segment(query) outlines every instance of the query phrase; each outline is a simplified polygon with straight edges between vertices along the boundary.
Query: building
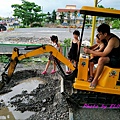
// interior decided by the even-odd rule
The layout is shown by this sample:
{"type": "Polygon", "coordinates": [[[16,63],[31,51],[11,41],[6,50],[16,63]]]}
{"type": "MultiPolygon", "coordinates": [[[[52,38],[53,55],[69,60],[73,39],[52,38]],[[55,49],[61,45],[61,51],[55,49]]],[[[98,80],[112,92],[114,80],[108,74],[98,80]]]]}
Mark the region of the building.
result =
{"type": "Polygon", "coordinates": [[[58,8],[57,11],[57,20],[58,20],[62,19],[60,17],[60,15],[64,14],[64,19],[63,23],[67,23],[79,25],[82,23],[83,19],[80,15],[80,9],[78,9],[77,10],[76,5],[66,5],[66,7],[64,8],[58,8]]]}

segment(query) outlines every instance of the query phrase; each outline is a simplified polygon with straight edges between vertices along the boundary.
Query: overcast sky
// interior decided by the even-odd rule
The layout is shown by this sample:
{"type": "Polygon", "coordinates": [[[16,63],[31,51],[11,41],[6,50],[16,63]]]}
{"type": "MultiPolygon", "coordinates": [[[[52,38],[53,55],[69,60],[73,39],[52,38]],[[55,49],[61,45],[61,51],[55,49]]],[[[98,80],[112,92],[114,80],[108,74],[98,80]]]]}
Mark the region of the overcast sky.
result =
{"type": "MultiPolygon", "coordinates": [[[[66,5],[76,5],[77,9],[79,9],[83,6],[94,6],[94,0],[26,0],[30,2],[35,2],[35,4],[36,4],[43,7],[43,11],[44,13],[51,12],[54,10],[57,10],[59,8],[65,8],[66,5]]],[[[20,4],[22,3],[21,0],[1,0],[0,7],[0,16],[3,17],[11,17],[13,12],[13,9],[11,7],[12,4],[20,4]]],[[[120,0],[97,0],[102,2],[99,2],[99,5],[103,5],[105,7],[109,7],[113,8],[118,9],[120,10],[120,0]]]]}

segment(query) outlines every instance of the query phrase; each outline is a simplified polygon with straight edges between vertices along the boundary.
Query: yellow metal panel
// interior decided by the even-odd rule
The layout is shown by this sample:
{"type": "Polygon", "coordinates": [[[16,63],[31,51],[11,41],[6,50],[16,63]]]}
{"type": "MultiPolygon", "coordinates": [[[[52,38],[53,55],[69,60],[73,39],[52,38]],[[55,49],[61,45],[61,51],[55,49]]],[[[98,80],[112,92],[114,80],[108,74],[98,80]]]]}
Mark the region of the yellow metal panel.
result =
{"type": "Polygon", "coordinates": [[[85,90],[90,91],[99,92],[111,94],[116,94],[120,95],[120,85],[118,88],[117,85],[114,89],[112,88],[105,88],[99,85],[98,84],[94,90],[93,88],[93,90],[89,88],[90,83],[86,81],[81,81],[75,80],[78,81],[74,83],[73,86],[75,89],[81,90],[85,90]],[[116,88],[116,89],[115,90],[115,88],[116,88]]]}
{"type": "Polygon", "coordinates": [[[103,71],[99,79],[99,80],[98,84],[103,87],[110,88],[114,88],[116,85],[117,81],[119,77],[119,75],[120,69],[115,68],[111,68],[107,66],[105,66],[103,71]]]}
{"type": "Polygon", "coordinates": [[[83,14],[91,15],[95,16],[99,16],[112,17],[120,18],[120,10],[114,10],[105,8],[101,8],[88,6],[84,6],[80,9],[80,13],[83,14]]]}
{"type": "Polygon", "coordinates": [[[81,54],[79,59],[78,68],[78,73],[77,77],[79,80],[83,79],[81,80],[86,80],[87,82],[88,76],[88,69],[89,57],[81,54]]]}
{"type": "Polygon", "coordinates": [[[75,68],[71,62],[65,57],[54,47],[50,45],[45,45],[39,48],[26,53],[27,54],[24,54],[18,57],[18,59],[19,61],[26,58],[39,55],[45,53],[50,53],[59,60],[63,63],[67,65],[71,70],[75,70],[75,68]]]}
{"type": "Polygon", "coordinates": [[[17,63],[18,53],[19,55],[18,50],[18,48],[14,48],[13,52],[12,53],[10,65],[8,69],[8,77],[10,78],[12,75],[15,69],[15,67],[17,63]]]}

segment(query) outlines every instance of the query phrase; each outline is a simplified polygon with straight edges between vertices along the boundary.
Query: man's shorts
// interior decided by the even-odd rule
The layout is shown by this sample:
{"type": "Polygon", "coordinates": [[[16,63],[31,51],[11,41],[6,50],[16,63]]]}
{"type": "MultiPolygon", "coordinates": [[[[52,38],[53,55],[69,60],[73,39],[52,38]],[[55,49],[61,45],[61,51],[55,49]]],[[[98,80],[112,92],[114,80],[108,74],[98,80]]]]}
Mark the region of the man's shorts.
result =
{"type": "Polygon", "coordinates": [[[110,62],[107,64],[106,65],[113,68],[120,68],[120,57],[118,58],[114,56],[110,56],[109,59],[110,57],[110,62]]]}

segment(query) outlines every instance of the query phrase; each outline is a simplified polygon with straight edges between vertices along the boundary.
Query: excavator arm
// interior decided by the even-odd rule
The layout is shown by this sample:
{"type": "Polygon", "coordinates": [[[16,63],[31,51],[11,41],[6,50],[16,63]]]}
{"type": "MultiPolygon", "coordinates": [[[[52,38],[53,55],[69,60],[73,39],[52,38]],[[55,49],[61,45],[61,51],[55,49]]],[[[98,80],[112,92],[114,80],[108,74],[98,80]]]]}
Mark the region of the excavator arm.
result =
{"type": "Polygon", "coordinates": [[[20,55],[19,53],[19,49],[15,47],[13,50],[12,55],[10,61],[5,67],[4,72],[2,74],[2,82],[5,83],[9,83],[9,81],[10,81],[15,69],[18,62],[26,58],[28,58],[42,54],[46,53],[50,53],[55,57],[55,61],[60,71],[63,78],[66,79],[73,80],[75,77],[77,73],[77,70],[69,60],[65,57],[54,47],[50,45],[41,45],[43,46],[35,47],[28,47],[23,50],[32,50],[30,51],[25,54],[20,55]],[[58,60],[69,67],[73,72],[71,75],[66,75],[63,70],[58,61],[58,60]]]}

